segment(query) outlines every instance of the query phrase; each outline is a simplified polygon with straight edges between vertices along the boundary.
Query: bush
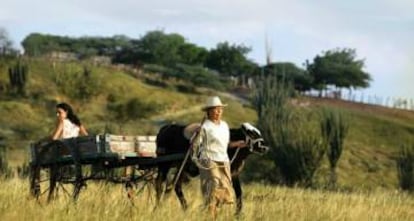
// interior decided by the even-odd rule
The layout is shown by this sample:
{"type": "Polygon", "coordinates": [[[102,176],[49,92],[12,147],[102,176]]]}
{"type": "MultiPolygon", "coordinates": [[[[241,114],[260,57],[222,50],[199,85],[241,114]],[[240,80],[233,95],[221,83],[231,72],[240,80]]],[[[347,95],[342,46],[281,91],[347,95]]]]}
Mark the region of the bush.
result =
{"type": "MultiPolygon", "coordinates": [[[[223,90],[230,85],[229,81],[225,79],[222,79],[218,73],[208,69],[201,66],[195,66],[183,64],[177,64],[173,67],[164,67],[164,66],[148,64],[144,66],[144,72],[150,72],[159,74],[163,79],[167,79],[171,78],[191,83],[195,86],[207,87],[219,90],[223,90]]],[[[149,82],[153,84],[158,82],[153,82],[149,82]]]]}
{"type": "Polygon", "coordinates": [[[186,93],[195,94],[197,91],[195,87],[191,85],[188,85],[180,84],[176,86],[176,88],[179,92],[186,93]]]}
{"type": "Polygon", "coordinates": [[[160,75],[165,79],[170,77],[174,77],[175,74],[173,69],[165,67],[160,65],[152,64],[145,64],[143,68],[144,72],[156,73],[160,75]]]}
{"type": "Polygon", "coordinates": [[[150,85],[151,85],[159,87],[166,88],[168,87],[168,84],[161,80],[155,79],[145,78],[144,82],[150,85]]]}
{"type": "Polygon", "coordinates": [[[75,99],[79,99],[84,101],[96,96],[100,93],[100,78],[93,72],[88,68],[84,67],[82,71],[78,72],[70,73],[71,72],[57,73],[56,76],[56,81],[55,79],[57,85],[63,93],[70,97],[75,99]]]}
{"type": "Polygon", "coordinates": [[[164,108],[163,105],[153,102],[144,102],[136,98],[133,98],[125,102],[117,103],[108,103],[108,109],[112,112],[113,112],[116,119],[121,121],[134,120],[139,119],[146,118],[153,114],[158,113],[164,108]]]}

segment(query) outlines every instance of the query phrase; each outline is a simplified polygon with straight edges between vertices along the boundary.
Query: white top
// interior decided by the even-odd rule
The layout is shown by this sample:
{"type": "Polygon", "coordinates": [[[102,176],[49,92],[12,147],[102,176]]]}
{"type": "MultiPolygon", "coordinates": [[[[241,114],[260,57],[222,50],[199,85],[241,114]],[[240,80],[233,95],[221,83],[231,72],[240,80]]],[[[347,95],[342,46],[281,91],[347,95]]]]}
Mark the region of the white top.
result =
{"type": "Polygon", "coordinates": [[[195,140],[195,144],[199,147],[198,151],[198,155],[200,159],[209,159],[214,161],[223,162],[229,162],[229,158],[227,152],[228,145],[230,140],[230,134],[228,124],[222,120],[218,125],[207,119],[202,125],[198,139],[195,140]]]}
{"type": "Polygon", "coordinates": [[[62,139],[77,137],[79,136],[79,133],[80,129],[78,125],[72,123],[69,119],[64,119],[63,124],[62,139]]]}

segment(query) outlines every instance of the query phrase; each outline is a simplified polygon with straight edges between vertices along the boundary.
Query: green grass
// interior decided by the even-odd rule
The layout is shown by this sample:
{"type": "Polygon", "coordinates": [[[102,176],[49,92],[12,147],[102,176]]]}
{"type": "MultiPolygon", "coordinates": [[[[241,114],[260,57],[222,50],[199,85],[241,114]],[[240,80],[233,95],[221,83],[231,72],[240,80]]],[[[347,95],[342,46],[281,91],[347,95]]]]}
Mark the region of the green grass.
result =
{"type": "MultiPolygon", "coordinates": [[[[70,102],[91,134],[97,134],[104,133],[107,128],[113,133],[129,135],[156,134],[160,126],[168,122],[187,123],[200,122],[203,116],[201,109],[206,97],[213,94],[221,94],[223,102],[230,104],[225,109],[223,118],[228,122],[231,127],[237,127],[243,122],[250,122],[254,124],[257,120],[256,112],[248,105],[243,105],[236,99],[216,91],[198,88],[196,94],[180,93],[171,86],[164,88],[146,84],[140,76],[147,76],[147,74],[136,75],[131,72],[111,66],[92,66],[86,63],[74,62],[63,63],[48,61],[44,59],[26,59],[29,69],[29,80],[27,84],[27,95],[23,97],[15,97],[8,95],[6,90],[0,91],[0,137],[6,140],[6,146],[9,150],[9,163],[14,166],[22,164],[26,159],[29,143],[50,134],[54,126],[56,102],[70,102]],[[57,86],[56,79],[64,75],[82,72],[84,66],[89,67],[94,74],[99,85],[99,95],[85,101],[79,100],[62,93],[62,89],[57,86]],[[141,101],[155,103],[159,109],[144,119],[136,119],[120,120],[107,108],[110,100],[120,103],[125,102],[136,97],[141,101]]],[[[338,183],[340,187],[354,189],[375,189],[379,188],[392,189],[397,189],[397,175],[394,157],[403,143],[414,138],[414,112],[384,108],[375,106],[352,103],[329,99],[302,98],[301,101],[310,104],[297,110],[304,113],[317,110],[326,106],[339,109],[346,113],[349,118],[350,124],[349,133],[345,141],[343,154],[338,163],[338,183]]],[[[0,60],[0,86],[7,87],[9,83],[7,69],[14,61],[0,60]]],[[[327,162],[318,172],[318,180],[323,186],[327,172],[327,162]]],[[[255,166],[260,158],[251,157],[248,167],[255,166]]],[[[312,121],[311,126],[318,130],[319,125],[312,121]]],[[[175,81],[166,81],[167,85],[172,85],[175,81]]],[[[158,76],[152,76],[155,80],[158,76]]]]}
{"type": "MultiPolygon", "coordinates": [[[[329,107],[342,110],[348,116],[350,124],[349,133],[345,141],[343,154],[338,163],[338,183],[345,188],[358,189],[375,189],[379,188],[394,189],[398,189],[398,184],[397,171],[395,161],[395,157],[402,145],[414,137],[414,112],[384,108],[377,106],[358,104],[348,102],[329,99],[310,99],[313,107],[329,107]]],[[[321,173],[323,178],[327,172],[327,167],[321,169],[321,173]]]]}

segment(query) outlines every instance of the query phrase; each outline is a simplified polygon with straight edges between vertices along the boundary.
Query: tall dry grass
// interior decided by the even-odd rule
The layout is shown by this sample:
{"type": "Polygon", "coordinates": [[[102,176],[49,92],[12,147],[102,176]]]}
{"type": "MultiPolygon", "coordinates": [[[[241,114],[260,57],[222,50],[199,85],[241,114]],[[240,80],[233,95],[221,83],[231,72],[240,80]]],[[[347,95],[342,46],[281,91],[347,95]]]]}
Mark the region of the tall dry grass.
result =
{"type": "MultiPolygon", "coordinates": [[[[0,197],[0,220],[165,220],[169,221],[178,220],[210,220],[209,216],[201,208],[201,196],[199,192],[197,180],[184,188],[189,204],[189,209],[185,212],[181,210],[177,199],[173,195],[164,197],[165,201],[157,210],[153,210],[154,202],[148,199],[146,193],[136,196],[132,203],[127,198],[121,185],[107,185],[89,182],[87,189],[82,190],[79,200],[75,204],[67,198],[61,197],[51,203],[38,202],[29,196],[28,181],[19,179],[1,180],[0,197]]],[[[381,191],[350,193],[344,193],[260,185],[256,184],[244,185],[244,208],[243,213],[238,220],[335,220],[414,220],[414,196],[398,192],[385,192],[381,191]]],[[[218,220],[236,220],[231,207],[223,206],[219,211],[218,220]]]]}

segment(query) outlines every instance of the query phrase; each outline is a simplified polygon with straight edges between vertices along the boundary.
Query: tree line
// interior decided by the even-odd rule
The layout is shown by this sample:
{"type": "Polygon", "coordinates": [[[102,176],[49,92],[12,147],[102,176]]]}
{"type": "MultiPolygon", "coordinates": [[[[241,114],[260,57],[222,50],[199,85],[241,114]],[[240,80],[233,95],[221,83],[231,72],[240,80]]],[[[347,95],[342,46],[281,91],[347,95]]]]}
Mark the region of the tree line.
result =
{"type": "MultiPolygon", "coordinates": [[[[275,75],[279,78],[292,82],[296,90],[303,92],[312,89],[322,91],[332,87],[339,90],[343,88],[350,89],[367,88],[371,79],[370,74],[363,70],[365,60],[357,58],[356,50],[348,48],[337,48],[325,51],[317,55],[311,60],[304,61],[304,67],[299,67],[291,62],[269,62],[264,65],[260,65],[247,57],[252,48],[241,44],[232,44],[226,41],[218,43],[215,48],[210,49],[188,42],[184,36],[176,33],[166,33],[161,30],[149,31],[138,39],[131,38],[124,35],[117,35],[110,37],[73,37],[36,33],[29,34],[22,42],[25,54],[29,56],[41,56],[56,51],[73,53],[80,59],[96,56],[106,56],[111,58],[112,63],[133,65],[139,68],[149,64],[158,66],[157,70],[164,70],[172,76],[193,81],[198,81],[193,72],[194,69],[207,71],[207,76],[218,82],[222,82],[229,77],[249,77],[275,75]],[[182,66],[186,67],[184,71],[182,66]]],[[[4,31],[0,33],[0,53],[11,46],[4,31]]],[[[204,78],[198,80],[200,82],[204,82],[204,78]]]]}

